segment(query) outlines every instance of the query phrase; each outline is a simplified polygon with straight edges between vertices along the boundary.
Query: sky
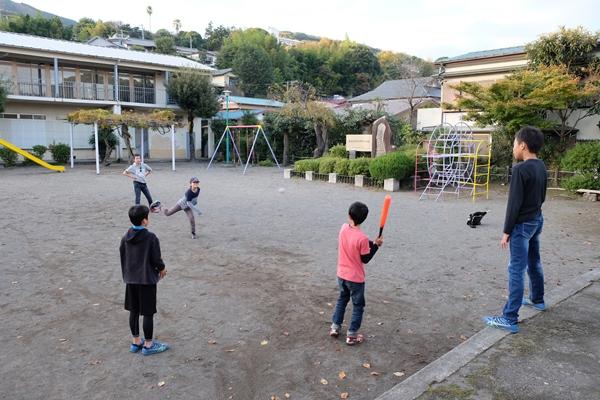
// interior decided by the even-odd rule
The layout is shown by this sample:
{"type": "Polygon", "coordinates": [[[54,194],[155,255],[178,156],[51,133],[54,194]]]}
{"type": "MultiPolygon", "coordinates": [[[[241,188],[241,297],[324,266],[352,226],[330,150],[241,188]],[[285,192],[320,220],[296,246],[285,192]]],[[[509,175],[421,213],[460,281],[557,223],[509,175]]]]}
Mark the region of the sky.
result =
{"type": "Polygon", "coordinates": [[[500,1],[474,0],[395,0],[305,0],[301,1],[267,0],[188,1],[122,0],[78,1],[66,0],[18,0],[42,10],[75,20],[85,17],[107,21],[120,21],[148,29],[151,22],[151,31],[163,28],[173,31],[173,20],[178,19],[182,21],[182,30],[196,30],[202,34],[210,21],[215,25],[234,26],[238,28],[260,27],[267,30],[271,27],[283,31],[299,32],[341,40],[345,38],[380,49],[406,53],[432,60],[445,56],[450,57],[474,51],[522,45],[535,39],[541,34],[557,30],[560,26],[575,27],[579,25],[593,32],[600,31],[600,0],[504,0],[500,1]],[[146,7],[152,5],[153,11],[150,22],[146,7]]]}

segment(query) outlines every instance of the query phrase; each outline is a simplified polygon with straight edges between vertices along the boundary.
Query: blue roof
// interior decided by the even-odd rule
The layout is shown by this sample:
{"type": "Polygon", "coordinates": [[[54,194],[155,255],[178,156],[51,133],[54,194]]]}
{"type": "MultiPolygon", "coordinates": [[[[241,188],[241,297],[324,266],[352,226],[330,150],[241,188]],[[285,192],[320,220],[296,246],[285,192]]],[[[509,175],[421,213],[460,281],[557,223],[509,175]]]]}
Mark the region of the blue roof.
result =
{"type": "Polygon", "coordinates": [[[227,111],[219,111],[215,116],[216,119],[225,119],[227,118],[231,120],[236,120],[240,119],[245,115],[243,114],[249,113],[255,115],[260,114],[265,112],[266,111],[260,109],[257,109],[253,110],[230,110],[227,116],[227,111]]]}
{"type": "Polygon", "coordinates": [[[512,47],[496,49],[480,51],[471,52],[457,56],[448,58],[440,58],[435,61],[437,64],[460,61],[475,59],[494,57],[515,54],[526,53],[525,46],[516,46],[512,47]]]}
{"type": "Polygon", "coordinates": [[[259,98],[255,98],[236,96],[229,96],[229,101],[239,104],[266,107],[282,108],[284,105],[284,103],[274,100],[259,98]]]}

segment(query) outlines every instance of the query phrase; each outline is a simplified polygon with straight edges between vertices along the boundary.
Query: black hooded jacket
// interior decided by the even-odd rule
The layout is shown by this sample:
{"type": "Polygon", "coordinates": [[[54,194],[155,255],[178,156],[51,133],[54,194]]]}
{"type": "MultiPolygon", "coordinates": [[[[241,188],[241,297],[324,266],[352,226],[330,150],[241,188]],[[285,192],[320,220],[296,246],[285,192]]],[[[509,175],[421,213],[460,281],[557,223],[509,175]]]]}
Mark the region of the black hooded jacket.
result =
{"type": "Polygon", "coordinates": [[[130,228],[121,240],[120,249],[120,256],[123,279],[126,284],[140,284],[149,285],[156,284],[159,280],[159,272],[166,268],[161,256],[159,240],[156,235],[146,229],[137,230],[130,228]]]}

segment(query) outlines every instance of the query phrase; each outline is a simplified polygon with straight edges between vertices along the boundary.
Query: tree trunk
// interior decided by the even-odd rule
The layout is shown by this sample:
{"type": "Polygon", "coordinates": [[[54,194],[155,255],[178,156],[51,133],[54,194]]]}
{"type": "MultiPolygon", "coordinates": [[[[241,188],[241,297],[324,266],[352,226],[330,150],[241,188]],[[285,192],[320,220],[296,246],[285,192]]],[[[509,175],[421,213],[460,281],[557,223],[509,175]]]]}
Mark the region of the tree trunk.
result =
{"type": "Polygon", "coordinates": [[[188,134],[189,138],[190,154],[190,161],[195,161],[195,151],[194,128],[194,118],[193,114],[188,114],[188,121],[189,127],[188,134]]]}
{"type": "Polygon", "coordinates": [[[288,160],[289,142],[289,133],[286,131],[283,136],[283,151],[282,162],[284,166],[288,164],[288,160]]]}
{"type": "Polygon", "coordinates": [[[129,163],[130,161],[131,163],[134,158],[134,152],[131,143],[131,137],[129,133],[128,126],[126,125],[122,125],[121,128],[121,135],[125,142],[127,149],[129,153],[129,163]]]}
{"type": "Polygon", "coordinates": [[[106,166],[110,165],[110,156],[112,152],[114,149],[114,147],[110,145],[110,144],[107,138],[104,140],[105,146],[105,152],[104,156],[103,161],[106,166]]]}
{"type": "Polygon", "coordinates": [[[327,155],[328,153],[329,145],[328,130],[327,126],[322,126],[322,131],[323,149],[322,153],[323,155],[327,155]]]}
{"type": "Polygon", "coordinates": [[[326,151],[326,141],[325,143],[327,132],[324,128],[318,124],[314,124],[314,129],[316,137],[317,146],[312,154],[316,158],[322,157],[326,151]]]}

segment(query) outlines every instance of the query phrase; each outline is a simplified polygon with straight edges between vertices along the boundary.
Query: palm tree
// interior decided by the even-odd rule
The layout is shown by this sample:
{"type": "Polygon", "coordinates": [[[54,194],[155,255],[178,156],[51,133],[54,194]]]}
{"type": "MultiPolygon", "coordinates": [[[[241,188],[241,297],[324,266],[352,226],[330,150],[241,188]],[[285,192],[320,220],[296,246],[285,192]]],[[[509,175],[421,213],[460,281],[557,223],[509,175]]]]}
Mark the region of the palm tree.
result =
{"type": "Polygon", "coordinates": [[[182,25],[180,19],[176,19],[173,21],[173,25],[175,29],[176,33],[177,34],[178,34],[180,29],[182,25]]]}
{"type": "Polygon", "coordinates": [[[147,6],[146,11],[149,16],[149,30],[151,33],[151,16],[153,12],[153,10],[151,6],[147,6]]]}

